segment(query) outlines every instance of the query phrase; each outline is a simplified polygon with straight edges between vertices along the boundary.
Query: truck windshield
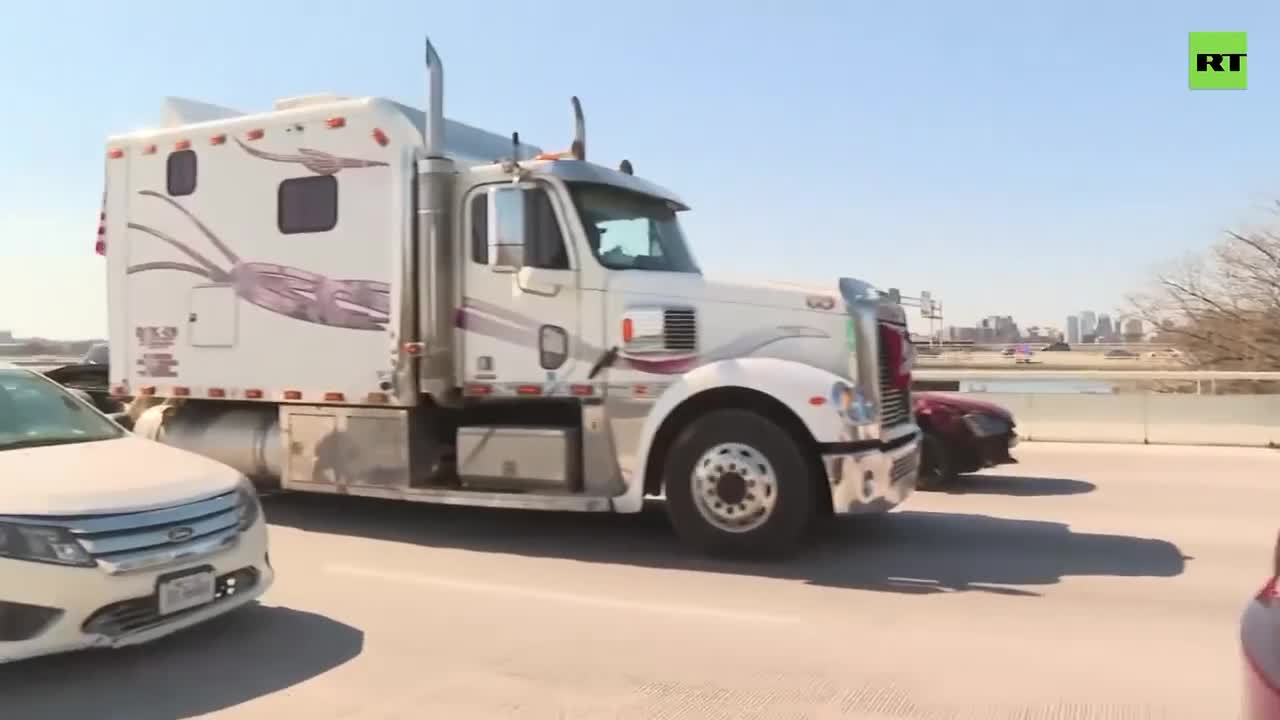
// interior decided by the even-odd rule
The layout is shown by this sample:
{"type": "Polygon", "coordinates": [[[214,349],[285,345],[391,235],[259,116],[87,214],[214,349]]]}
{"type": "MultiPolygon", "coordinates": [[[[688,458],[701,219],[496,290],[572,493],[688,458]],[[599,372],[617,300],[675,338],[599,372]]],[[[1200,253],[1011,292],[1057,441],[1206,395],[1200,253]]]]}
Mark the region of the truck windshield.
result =
{"type": "Polygon", "coordinates": [[[107,440],[123,437],[124,431],[58,385],[25,370],[0,370],[0,451],[31,447],[107,440]]]}
{"type": "Polygon", "coordinates": [[[687,246],[673,207],[665,200],[612,186],[592,183],[571,183],[571,192],[594,255],[604,267],[620,270],[646,270],[699,274],[699,269],[687,246]]]}

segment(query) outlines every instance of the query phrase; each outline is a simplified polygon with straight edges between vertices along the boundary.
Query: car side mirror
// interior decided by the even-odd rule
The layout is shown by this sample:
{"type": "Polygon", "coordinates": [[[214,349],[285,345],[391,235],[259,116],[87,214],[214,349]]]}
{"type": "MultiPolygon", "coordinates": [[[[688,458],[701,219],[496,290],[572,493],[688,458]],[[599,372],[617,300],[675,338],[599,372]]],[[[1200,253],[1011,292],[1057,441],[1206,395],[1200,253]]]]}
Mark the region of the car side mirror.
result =
{"type": "Polygon", "coordinates": [[[491,271],[501,273],[515,273],[524,266],[525,250],[528,233],[528,219],[526,213],[528,189],[516,186],[507,186],[491,189],[488,196],[488,235],[489,239],[488,258],[491,271]]]}

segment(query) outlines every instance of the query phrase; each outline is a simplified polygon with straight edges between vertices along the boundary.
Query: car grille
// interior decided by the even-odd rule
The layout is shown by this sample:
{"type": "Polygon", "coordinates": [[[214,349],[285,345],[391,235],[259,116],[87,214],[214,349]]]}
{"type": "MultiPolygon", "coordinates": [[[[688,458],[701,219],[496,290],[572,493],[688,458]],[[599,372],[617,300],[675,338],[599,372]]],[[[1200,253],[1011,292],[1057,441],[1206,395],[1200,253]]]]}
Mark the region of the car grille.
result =
{"type": "MultiPolygon", "coordinates": [[[[82,626],[83,632],[103,635],[114,638],[147,630],[209,608],[209,604],[192,608],[165,616],[159,614],[158,595],[153,595],[121,601],[99,608],[82,626]]],[[[220,576],[216,580],[214,605],[251,590],[259,583],[259,572],[254,568],[248,567],[220,576]]]]}
{"type": "Polygon", "coordinates": [[[891,427],[909,422],[911,418],[911,399],[909,390],[903,390],[895,387],[893,381],[894,371],[891,365],[888,348],[883,343],[879,343],[879,378],[881,402],[881,422],[883,427],[891,427]]]}
{"type": "Polygon", "coordinates": [[[46,519],[42,518],[42,522],[60,525],[68,529],[95,560],[110,573],[122,573],[187,561],[222,550],[235,544],[239,535],[238,493],[231,492],[201,501],[160,509],[135,513],[46,519]]]}

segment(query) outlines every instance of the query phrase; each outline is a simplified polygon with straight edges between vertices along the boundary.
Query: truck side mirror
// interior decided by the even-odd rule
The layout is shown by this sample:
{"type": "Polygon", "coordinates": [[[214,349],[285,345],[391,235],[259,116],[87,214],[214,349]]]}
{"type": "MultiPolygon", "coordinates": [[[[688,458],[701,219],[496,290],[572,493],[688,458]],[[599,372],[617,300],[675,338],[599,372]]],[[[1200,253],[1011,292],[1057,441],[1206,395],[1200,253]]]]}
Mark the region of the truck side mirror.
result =
{"type": "Polygon", "coordinates": [[[491,189],[488,196],[488,260],[492,272],[511,273],[519,271],[524,266],[525,250],[528,231],[526,208],[527,189],[515,186],[507,186],[491,189]]]}

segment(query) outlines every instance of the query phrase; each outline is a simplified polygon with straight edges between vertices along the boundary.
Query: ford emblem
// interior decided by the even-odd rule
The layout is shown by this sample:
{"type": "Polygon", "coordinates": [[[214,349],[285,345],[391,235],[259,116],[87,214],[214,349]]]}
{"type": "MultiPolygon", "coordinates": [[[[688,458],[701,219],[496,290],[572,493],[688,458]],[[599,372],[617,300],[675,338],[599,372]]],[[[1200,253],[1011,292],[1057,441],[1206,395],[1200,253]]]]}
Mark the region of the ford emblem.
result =
{"type": "Polygon", "coordinates": [[[176,527],[168,531],[168,539],[172,542],[181,542],[192,537],[194,533],[193,529],[189,527],[176,527]]]}

